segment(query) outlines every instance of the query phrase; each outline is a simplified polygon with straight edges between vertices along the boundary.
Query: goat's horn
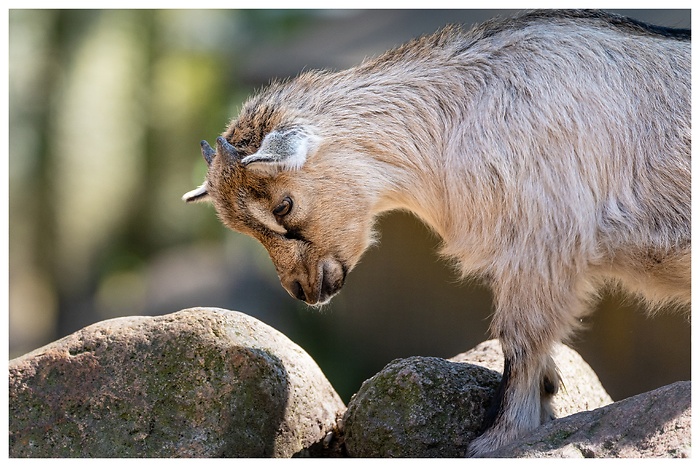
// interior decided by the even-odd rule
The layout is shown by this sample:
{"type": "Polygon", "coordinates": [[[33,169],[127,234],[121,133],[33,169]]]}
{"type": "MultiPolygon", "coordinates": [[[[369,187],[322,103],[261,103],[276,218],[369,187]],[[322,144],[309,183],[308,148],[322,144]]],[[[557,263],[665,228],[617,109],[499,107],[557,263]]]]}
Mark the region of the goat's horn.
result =
{"type": "Polygon", "coordinates": [[[232,162],[237,161],[239,157],[238,153],[234,147],[223,137],[220,135],[217,139],[217,149],[221,154],[225,156],[232,162]]]}
{"type": "Polygon", "coordinates": [[[207,165],[211,165],[211,163],[216,153],[215,151],[209,144],[206,140],[202,140],[200,143],[202,155],[206,161],[207,165]]]}

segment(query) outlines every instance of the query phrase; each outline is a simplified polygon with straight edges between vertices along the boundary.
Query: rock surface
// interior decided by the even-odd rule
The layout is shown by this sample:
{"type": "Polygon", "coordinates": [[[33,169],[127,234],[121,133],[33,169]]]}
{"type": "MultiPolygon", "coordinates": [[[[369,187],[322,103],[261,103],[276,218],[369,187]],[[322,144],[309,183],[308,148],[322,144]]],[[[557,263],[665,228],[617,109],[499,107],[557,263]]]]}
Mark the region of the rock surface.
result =
{"type": "MultiPolygon", "coordinates": [[[[130,317],[101,322],[9,362],[9,453],[11,457],[334,457],[462,457],[480,429],[484,413],[500,381],[503,358],[498,341],[487,341],[451,360],[429,357],[413,357],[394,361],[362,385],[346,408],[315,362],[300,348],[273,328],[241,313],[217,309],[197,308],[159,317],[130,317]]],[[[493,453],[489,457],[690,457],[691,382],[681,382],[613,404],[592,369],[571,349],[559,345],[554,354],[564,384],[552,402],[559,417],[493,453]]]]}
{"type": "MultiPolygon", "coordinates": [[[[470,351],[448,360],[428,357],[413,357],[392,362],[379,373],[365,382],[350,402],[343,420],[345,446],[349,455],[359,457],[463,457],[471,440],[477,436],[485,413],[500,381],[503,357],[498,341],[486,341],[470,351]]],[[[553,403],[558,417],[603,406],[612,402],[593,371],[576,352],[565,346],[558,346],[554,356],[566,385],[555,397],[553,403]]]]}
{"type": "Polygon", "coordinates": [[[412,357],[391,362],[379,373],[364,383],[348,404],[348,409],[343,420],[344,441],[348,455],[352,457],[464,457],[469,442],[476,437],[491,396],[496,390],[500,381],[500,374],[482,367],[431,357],[412,357]]]}
{"type": "Polygon", "coordinates": [[[632,458],[689,457],[691,440],[691,382],[678,382],[659,389],[635,396],[596,410],[578,413],[564,418],[555,420],[538,428],[521,439],[492,453],[489,457],[515,457],[538,458],[544,457],[565,458],[579,457],[632,458]]]}
{"type": "Polygon", "coordinates": [[[197,308],[158,317],[121,318],[98,323],[9,362],[9,452],[12,457],[286,457],[301,454],[331,431],[345,406],[313,360],[299,347],[276,330],[244,314],[225,310],[197,308]]]}

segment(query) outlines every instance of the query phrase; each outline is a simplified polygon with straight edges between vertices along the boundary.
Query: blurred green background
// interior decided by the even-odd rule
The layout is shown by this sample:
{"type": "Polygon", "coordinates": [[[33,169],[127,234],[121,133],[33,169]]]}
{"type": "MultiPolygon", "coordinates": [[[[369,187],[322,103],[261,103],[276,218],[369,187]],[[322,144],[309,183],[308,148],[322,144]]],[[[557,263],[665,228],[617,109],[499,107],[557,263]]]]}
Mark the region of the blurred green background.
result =
{"type": "MultiPolygon", "coordinates": [[[[208,205],[185,205],[179,197],[202,182],[206,170],[197,145],[201,139],[213,140],[236,114],[245,98],[273,78],[291,77],[308,68],[346,68],[420,34],[429,33],[450,22],[468,25],[507,11],[482,10],[320,11],[290,10],[11,10],[9,16],[9,90],[10,154],[9,355],[15,357],[98,321],[121,316],[163,314],[194,306],[215,306],[247,312],[278,329],[311,353],[346,402],[362,383],[394,358],[416,355],[451,357],[486,339],[491,304],[489,292],[475,283],[460,284],[457,274],[434,253],[439,240],[409,214],[389,214],[380,220],[381,243],[366,254],[335,301],[318,312],[291,298],[281,287],[265,250],[248,237],[225,230],[208,205]]],[[[690,377],[690,320],[674,313],[648,318],[621,296],[606,294],[573,345],[591,365],[615,400],[690,377]]],[[[690,10],[629,10],[621,13],[666,26],[690,27],[690,10]]]]}

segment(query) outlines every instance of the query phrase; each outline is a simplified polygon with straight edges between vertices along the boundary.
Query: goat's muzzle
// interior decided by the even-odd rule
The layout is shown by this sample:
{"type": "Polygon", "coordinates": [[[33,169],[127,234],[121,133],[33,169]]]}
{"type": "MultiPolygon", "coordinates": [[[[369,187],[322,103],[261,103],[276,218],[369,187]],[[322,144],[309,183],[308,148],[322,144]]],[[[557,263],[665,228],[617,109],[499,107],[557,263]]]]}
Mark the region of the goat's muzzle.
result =
{"type": "Polygon", "coordinates": [[[280,277],[282,284],[291,296],[305,302],[310,305],[322,305],[328,303],[334,295],[338,293],[344,284],[347,273],[347,267],[339,261],[334,259],[324,259],[319,261],[315,270],[315,278],[310,275],[291,275],[287,278],[280,277]]]}

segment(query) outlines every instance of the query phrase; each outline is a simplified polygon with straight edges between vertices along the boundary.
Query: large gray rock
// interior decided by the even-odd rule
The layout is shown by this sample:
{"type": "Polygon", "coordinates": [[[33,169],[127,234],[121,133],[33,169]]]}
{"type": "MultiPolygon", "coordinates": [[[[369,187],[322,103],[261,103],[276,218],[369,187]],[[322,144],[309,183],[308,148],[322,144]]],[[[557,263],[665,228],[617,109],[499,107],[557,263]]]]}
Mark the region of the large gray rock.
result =
{"type": "MultiPolygon", "coordinates": [[[[428,357],[413,357],[392,362],[379,373],[365,382],[350,402],[343,420],[344,440],[348,455],[359,457],[461,457],[465,455],[469,443],[478,435],[486,409],[500,382],[503,356],[498,341],[487,341],[468,352],[456,356],[453,361],[428,357]]],[[[557,346],[554,357],[566,386],[554,397],[553,404],[558,417],[603,406],[612,402],[594,373],[577,353],[565,346],[557,346]]]]}
{"type": "Polygon", "coordinates": [[[120,318],[99,323],[9,362],[9,454],[14,457],[222,457],[289,457],[317,444],[334,428],[336,419],[346,408],[313,360],[299,347],[274,329],[244,314],[225,310],[197,308],[159,317],[120,318]]]}
{"type": "Polygon", "coordinates": [[[515,442],[492,453],[490,457],[515,457],[538,458],[543,457],[566,458],[597,457],[632,458],[689,457],[691,441],[691,382],[676,383],[591,411],[578,413],[543,425],[515,442]]]}

